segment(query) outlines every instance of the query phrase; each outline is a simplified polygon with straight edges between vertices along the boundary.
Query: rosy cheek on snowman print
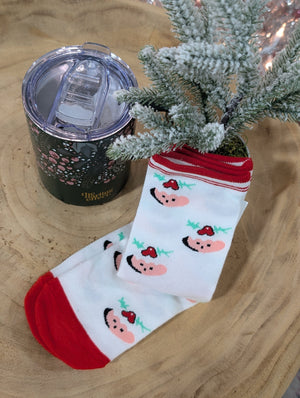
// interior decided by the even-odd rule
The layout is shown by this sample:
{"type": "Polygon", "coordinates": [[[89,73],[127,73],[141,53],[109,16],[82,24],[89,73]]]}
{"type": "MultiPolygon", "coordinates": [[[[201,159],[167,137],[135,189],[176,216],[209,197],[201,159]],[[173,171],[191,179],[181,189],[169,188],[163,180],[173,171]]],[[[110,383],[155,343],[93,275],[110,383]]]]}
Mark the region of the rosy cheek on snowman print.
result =
{"type": "Polygon", "coordinates": [[[194,251],[196,251],[200,253],[209,253],[216,252],[221,250],[225,247],[225,243],[222,241],[213,241],[209,239],[208,240],[204,240],[199,238],[194,239],[189,236],[186,237],[182,239],[183,244],[186,246],[190,249],[194,251]]]}
{"type": "Polygon", "coordinates": [[[155,198],[157,202],[166,207],[181,207],[186,205],[189,203],[189,199],[185,196],[181,196],[174,194],[168,194],[164,191],[160,191],[156,188],[152,188],[150,191],[151,195],[155,198]]]}
{"type": "Polygon", "coordinates": [[[148,262],[141,258],[138,258],[133,255],[131,255],[127,257],[127,262],[133,270],[141,274],[143,274],[149,276],[157,276],[165,274],[167,270],[166,266],[162,264],[155,264],[152,262],[148,262]]]}
{"type": "Polygon", "coordinates": [[[135,340],[134,334],[132,332],[128,331],[127,326],[121,322],[120,318],[116,315],[114,314],[114,310],[111,308],[106,308],[104,311],[104,319],[107,326],[112,333],[126,343],[132,344],[135,340]]]}

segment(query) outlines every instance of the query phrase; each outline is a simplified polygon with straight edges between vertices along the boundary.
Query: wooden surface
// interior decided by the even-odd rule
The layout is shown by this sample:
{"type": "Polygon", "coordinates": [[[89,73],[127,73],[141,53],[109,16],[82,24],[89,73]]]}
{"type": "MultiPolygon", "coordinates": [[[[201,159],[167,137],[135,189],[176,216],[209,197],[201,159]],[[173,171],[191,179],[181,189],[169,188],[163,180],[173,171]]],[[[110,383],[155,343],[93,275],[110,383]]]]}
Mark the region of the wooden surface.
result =
{"type": "Polygon", "coordinates": [[[145,161],[133,163],[129,183],[119,196],[109,204],[95,207],[77,207],[65,204],[52,197],[40,184],[21,102],[21,85],[24,74],[34,60],[48,51],[63,46],[91,41],[108,45],[132,67],[141,86],[146,82],[136,56],[138,50],[147,43],[157,46],[171,45],[173,41],[168,22],[163,10],[132,0],[7,1],[2,0],[0,6],[0,109],[1,115],[0,132],[0,228],[1,232],[0,271],[0,397],[44,398],[49,397],[126,398],[145,397],[258,398],[281,397],[300,366],[299,217],[299,175],[300,135],[298,126],[268,120],[263,122],[248,134],[250,151],[254,160],[254,177],[248,196],[249,205],[239,225],[213,301],[207,304],[200,304],[178,316],[103,369],[88,371],[75,371],[50,355],[33,339],[26,322],[23,306],[24,295],[38,276],[93,240],[132,220],[135,214],[146,168],[145,161]]]}

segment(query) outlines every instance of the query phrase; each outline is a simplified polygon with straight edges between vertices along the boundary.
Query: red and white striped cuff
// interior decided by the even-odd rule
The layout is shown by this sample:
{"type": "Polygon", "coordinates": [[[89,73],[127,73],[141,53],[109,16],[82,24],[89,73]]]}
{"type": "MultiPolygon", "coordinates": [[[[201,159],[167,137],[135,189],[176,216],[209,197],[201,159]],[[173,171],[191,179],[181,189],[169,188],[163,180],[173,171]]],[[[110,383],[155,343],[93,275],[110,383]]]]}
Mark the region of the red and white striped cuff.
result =
{"type": "Polygon", "coordinates": [[[188,147],[184,147],[174,151],[152,156],[149,162],[149,166],[159,171],[168,175],[183,175],[187,177],[206,182],[215,185],[243,192],[245,192],[249,189],[253,168],[253,163],[251,157],[233,157],[211,154],[202,154],[188,147]]]}

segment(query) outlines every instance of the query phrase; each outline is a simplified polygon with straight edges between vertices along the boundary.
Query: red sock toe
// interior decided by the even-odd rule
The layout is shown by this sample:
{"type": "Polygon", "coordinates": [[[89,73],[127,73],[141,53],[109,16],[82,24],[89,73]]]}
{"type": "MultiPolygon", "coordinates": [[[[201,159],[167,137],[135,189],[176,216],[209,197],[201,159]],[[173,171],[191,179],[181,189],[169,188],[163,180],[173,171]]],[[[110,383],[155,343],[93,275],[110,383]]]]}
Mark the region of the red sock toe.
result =
{"type": "Polygon", "coordinates": [[[47,282],[54,278],[51,272],[48,272],[43,275],[39,277],[37,281],[35,282],[26,295],[24,300],[24,304],[25,312],[29,326],[33,335],[40,344],[47,350],[52,353],[47,346],[43,340],[42,340],[36,325],[35,314],[35,308],[36,300],[38,296],[47,282]]]}
{"type": "Polygon", "coordinates": [[[90,338],[76,316],[58,279],[59,278],[55,278],[44,286],[36,301],[35,308],[35,316],[36,324],[39,334],[51,351],[55,352],[55,355],[70,366],[76,369],[92,369],[104,367],[110,360],[97,347],[90,338]]]}

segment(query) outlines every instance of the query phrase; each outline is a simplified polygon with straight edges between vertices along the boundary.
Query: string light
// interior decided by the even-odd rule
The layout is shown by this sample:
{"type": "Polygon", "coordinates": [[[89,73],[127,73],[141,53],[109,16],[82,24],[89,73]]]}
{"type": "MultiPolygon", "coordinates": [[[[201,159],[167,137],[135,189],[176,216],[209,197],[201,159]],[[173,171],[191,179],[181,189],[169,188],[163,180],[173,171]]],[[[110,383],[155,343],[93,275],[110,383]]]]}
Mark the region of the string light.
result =
{"type": "Polygon", "coordinates": [[[272,67],[272,63],[273,59],[278,52],[283,49],[293,31],[296,22],[300,15],[300,5],[299,0],[273,0],[268,3],[263,28],[259,35],[260,52],[262,59],[263,68],[266,70],[272,67]],[[297,1],[298,5],[296,5],[296,1],[297,1]]]}

